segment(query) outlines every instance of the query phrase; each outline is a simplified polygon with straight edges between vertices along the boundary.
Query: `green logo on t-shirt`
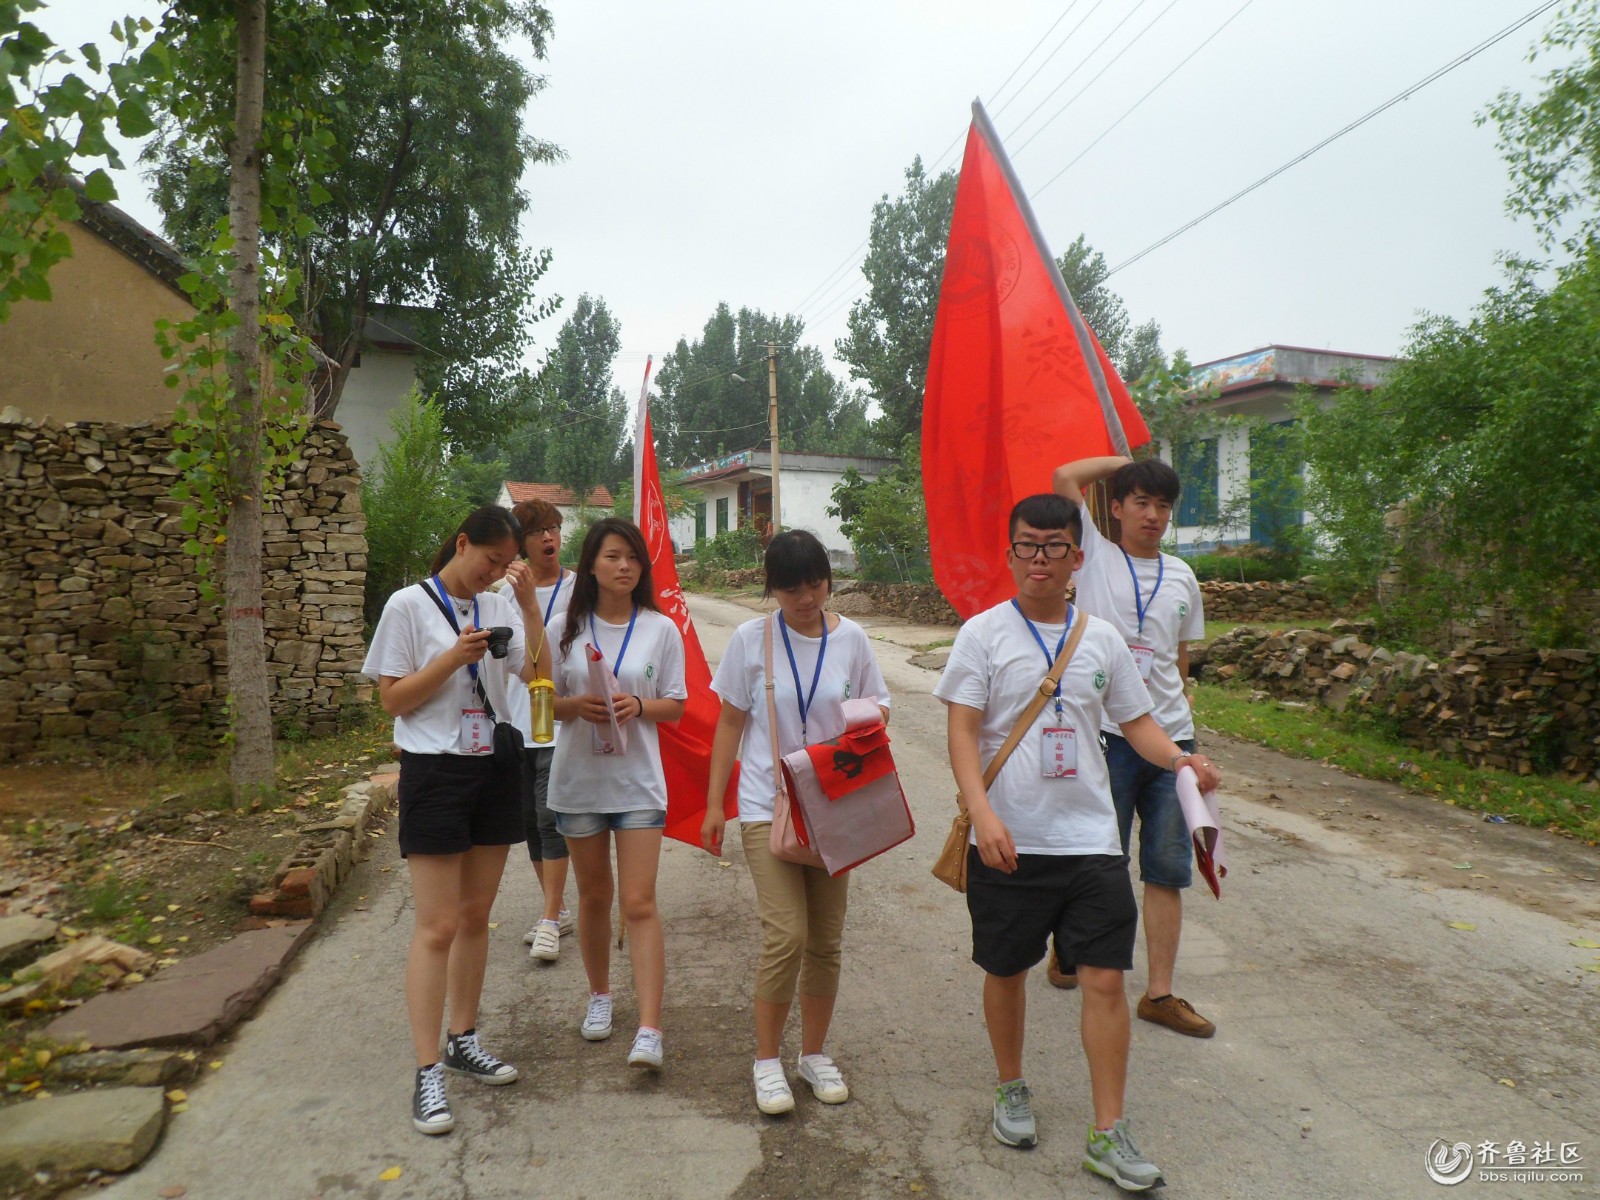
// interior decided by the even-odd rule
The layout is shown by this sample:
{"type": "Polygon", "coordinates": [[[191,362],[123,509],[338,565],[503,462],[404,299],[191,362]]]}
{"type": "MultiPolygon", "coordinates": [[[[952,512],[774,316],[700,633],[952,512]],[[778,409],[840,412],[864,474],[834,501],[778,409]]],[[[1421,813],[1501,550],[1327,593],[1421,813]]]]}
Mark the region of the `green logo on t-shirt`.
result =
{"type": "Polygon", "coordinates": [[[654,663],[647,663],[645,674],[646,679],[652,679],[654,674],[654,663]]]}
{"type": "Polygon", "coordinates": [[[1107,676],[1104,670],[1097,670],[1093,679],[1093,685],[1096,691],[1103,690],[1107,682],[1107,676]]]}
{"type": "Polygon", "coordinates": [[[1180,619],[1186,618],[1189,610],[1189,607],[1186,602],[1180,602],[1178,609],[1180,619]]]}
{"type": "Polygon", "coordinates": [[[847,680],[844,685],[844,699],[847,700],[851,698],[851,682],[847,680]]]}

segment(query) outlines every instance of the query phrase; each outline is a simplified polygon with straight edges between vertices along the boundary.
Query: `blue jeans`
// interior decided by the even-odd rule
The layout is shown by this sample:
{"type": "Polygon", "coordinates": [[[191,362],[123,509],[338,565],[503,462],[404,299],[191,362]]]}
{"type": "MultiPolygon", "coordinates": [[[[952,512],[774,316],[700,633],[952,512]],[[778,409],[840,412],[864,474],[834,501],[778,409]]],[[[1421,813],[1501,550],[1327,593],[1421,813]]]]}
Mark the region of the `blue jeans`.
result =
{"type": "MultiPolygon", "coordinates": [[[[1174,773],[1144,760],[1124,738],[1106,734],[1106,758],[1124,854],[1129,852],[1134,815],[1140,818],[1139,856],[1140,878],[1146,884],[1181,889],[1191,886],[1193,857],[1192,841],[1177,795],[1174,773]]],[[[1193,739],[1175,743],[1187,754],[1195,749],[1193,739]]]]}
{"type": "Polygon", "coordinates": [[[557,828],[564,839],[582,838],[596,835],[607,831],[664,829],[666,816],[663,810],[645,809],[611,813],[573,813],[559,812],[555,814],[557,828]]]}

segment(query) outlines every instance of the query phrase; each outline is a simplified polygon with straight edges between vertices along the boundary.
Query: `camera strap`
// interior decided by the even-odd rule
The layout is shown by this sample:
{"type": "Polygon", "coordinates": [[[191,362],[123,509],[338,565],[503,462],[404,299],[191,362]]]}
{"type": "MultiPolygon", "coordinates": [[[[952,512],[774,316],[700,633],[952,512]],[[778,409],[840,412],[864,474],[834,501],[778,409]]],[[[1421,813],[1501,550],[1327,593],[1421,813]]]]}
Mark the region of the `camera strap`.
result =
{"type": "MultiPolygon", "coordinates": [[[[418,584],[458,635],[460,634],[460,626],[448,605],[444,602],[436,591],[425,582],[418,584]]],[[[475,664],[469,664],[469,671],[479,697],[482,702],[491,722],[499,722],[493,705],[488,698],[475,664]]]]}

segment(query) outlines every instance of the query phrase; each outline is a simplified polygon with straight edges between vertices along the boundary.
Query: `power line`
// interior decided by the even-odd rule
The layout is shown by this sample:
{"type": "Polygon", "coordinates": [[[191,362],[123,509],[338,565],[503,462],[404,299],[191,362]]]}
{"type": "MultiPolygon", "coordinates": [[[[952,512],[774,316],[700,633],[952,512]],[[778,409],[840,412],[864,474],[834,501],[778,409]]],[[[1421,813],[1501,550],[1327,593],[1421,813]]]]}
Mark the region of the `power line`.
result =
{"type": "Polygon", "coordinates": [[[1133,6],[1113,28],[1084,57],[1058,84],[1040,100],[1038,104],[1012,128],[1011,137],[1015,135],[1039,110],[1053,96],[1093,57],[1148,0],[1138,0],[1133,6]]]}
{"type": "Polygon", "coordinates": [[[1176,6],[1179,0],[1173,0],[1142,30],[1137,34],[1120,50],[1076,93],[1067,102],[1042,124],[1012,153],[1019,154],[1024,149],[1062,115],[1128,51],[1135,45],[1176,6]]]}
{"type": "Polygon", "coordinates": [[[1385,102],[1317,143],[1305,151],[1111,269],[1107,274],[1108,278],[1143,258],[1216,214],[1398,103],[1406,99],[1504,39],[1559,4],[1563,0],[1548,0],[1520,19],[1431,73],[1385,102]]]}
{"type": "Polygon", "coordinates": [[[1255,0],[1246,1],[1212,33],[1177,64],[1104,131],[1054,175],[1030,195],[1030,199],[1036,198],[1044,190],[1050,186],[1086,155],[1147,100],[1175,74],[1226,29],[1255,0]]]}

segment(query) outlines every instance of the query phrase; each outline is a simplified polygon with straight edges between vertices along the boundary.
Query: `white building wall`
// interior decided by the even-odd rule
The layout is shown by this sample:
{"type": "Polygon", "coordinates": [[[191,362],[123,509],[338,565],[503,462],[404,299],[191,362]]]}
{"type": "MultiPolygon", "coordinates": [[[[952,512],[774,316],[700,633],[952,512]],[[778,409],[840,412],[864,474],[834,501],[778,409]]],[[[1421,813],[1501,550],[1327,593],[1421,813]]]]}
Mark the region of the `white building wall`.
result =
{"type": "Polygon", "coordinates": [[[352,452],[365,475],[371,476],[376,466],[378,445],[393,441],[392,418],[416,382],[414,355],[367,349],[361,353],[361,365],[351,369],[333,419],[341,425],[352,452]]]}
{"type": "Polygon", "coordinates": [[[842,478],[842,473],[801,470],[787,470],[780,475],[780,504],[782,512],[780,524],[783,529],[800,529],[814,533],[829,552],[836,565],[841,562],[841,555],[853,562],[853,550],[849,540],[841,530],[838,519],[828,514],[827,509],[833,503],[832,490],[842,478]]]}

